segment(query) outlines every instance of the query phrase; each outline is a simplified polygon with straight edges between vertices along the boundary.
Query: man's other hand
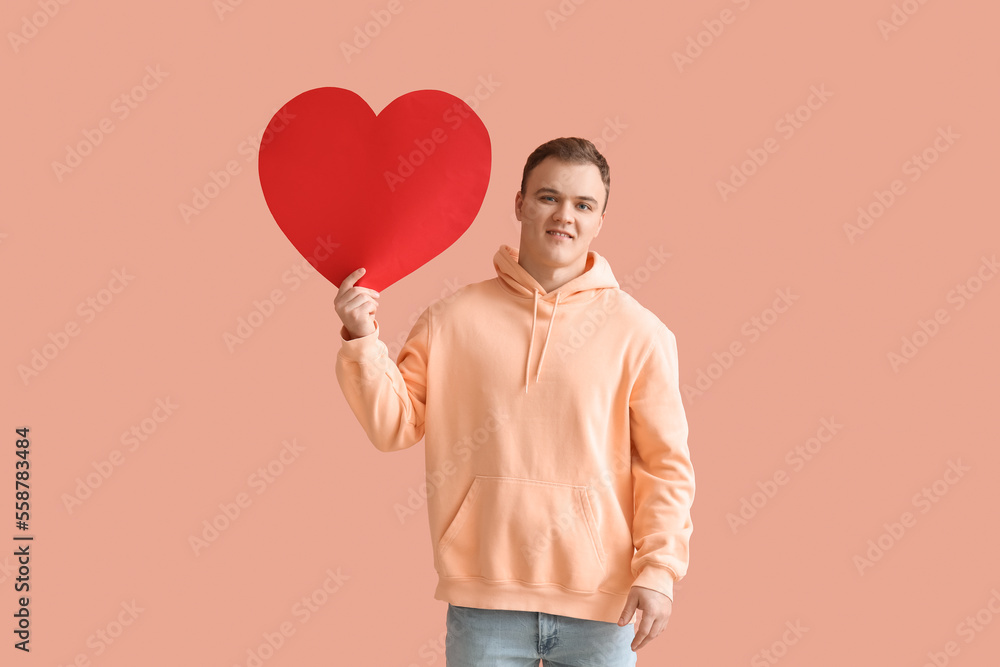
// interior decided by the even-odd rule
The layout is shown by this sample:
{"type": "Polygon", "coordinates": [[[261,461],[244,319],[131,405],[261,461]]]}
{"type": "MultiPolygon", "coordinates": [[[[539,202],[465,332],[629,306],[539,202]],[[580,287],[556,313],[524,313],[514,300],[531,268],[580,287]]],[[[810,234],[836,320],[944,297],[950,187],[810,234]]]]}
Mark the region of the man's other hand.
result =
{"type": "Polygon", "coordinates": [[[632,651],[637,651],[658,636],[665,628],[669,620],[672,610],[672,602],[669,597],[657,591],[639,586],[632,586],[629,593],[624,609],[618,623],[621,627],[625,625],[638,608],[641,612],[639,619],[636,623],[635,637],[631,645],[632,651]]]}

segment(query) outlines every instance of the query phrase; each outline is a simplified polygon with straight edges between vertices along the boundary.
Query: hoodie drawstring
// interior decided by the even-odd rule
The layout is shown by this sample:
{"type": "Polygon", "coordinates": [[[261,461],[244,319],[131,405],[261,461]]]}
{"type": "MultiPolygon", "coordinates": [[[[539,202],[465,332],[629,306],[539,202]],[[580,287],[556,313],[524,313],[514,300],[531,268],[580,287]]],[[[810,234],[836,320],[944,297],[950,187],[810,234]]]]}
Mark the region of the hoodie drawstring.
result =
{"type": "MultiPolygon", "coordinates": [[[[526,359],[525,378],[525,394],[528,390],[530,358],[533,350],[533,343],[535,328],[537,317],[538,290],[534,288],[533,307],[533,317],[528,354],[526,359]]],[[[551,332],[561,293],[557,292],[546,335],[541,352],[536,373],[536,384],[540,376],[540,371],[551,332]]]]}
{"type": "MultiPolygon", "coordinates": [[[[523,299],[533,298],[533,312],[529,347],[525,362],[524,391],[528,392],[530,381],[530,364],[533,353],[538,314],[538,302],[540,297],[547,300],[551,291],[542,296],[545,291],[537,281],[519,262],[519,250],[502,243],[493,260],[497,275],[497,285],[514,300],[518,309],[523,308],[523,299]]],[[[560,302],[588,304],[600,296],[604,290],[617,290],[621,288],[614,276],[606,259],[594,251],[590,250],[582,273],[555,290],[548,330],[540,353],[536,375],[536,384],[539,379],[542,366],[560,302]]]]}
{"type": "Polygon", "coordinates": [[[559,301],[560,293],[557,293],[553,308],[553,310],[546,336],[541,352],[538,366],[536,374],[536,384],[538,380],[542,363],[551,331],[559,301]]]}

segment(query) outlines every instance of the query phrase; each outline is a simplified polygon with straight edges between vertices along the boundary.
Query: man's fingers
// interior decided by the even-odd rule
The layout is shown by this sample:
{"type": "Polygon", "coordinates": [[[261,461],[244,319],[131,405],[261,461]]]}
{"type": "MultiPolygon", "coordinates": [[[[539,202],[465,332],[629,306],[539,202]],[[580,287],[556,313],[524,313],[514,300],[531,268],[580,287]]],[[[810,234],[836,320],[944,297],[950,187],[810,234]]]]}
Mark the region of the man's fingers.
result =
{"type": "Polygon", "coordinates": [[[646,639],[653,624],[652,618],[647,618],[647,614],[643,614],[643,618],[636,628],[635,635],[632,644],[633,651],[636,651],[646,644],[646,639]]]}
{"type": "Polygon", "coordinates": [[[360,279],[361,276],[366,270],[362,267],[357,269],[344,278],[340,286],[340,290],[352,288],[355,282],[360,279]]]}
{"type": "Polygon", "coordinates": [[[359,286],[355,286],[355,284],[365,272],[364,267],[357,269],[347,276],[342,282],[339,289],[340,292],[346,292],[352,289],[366,292],[367,293],[376,298],[380,296],[379,292],[370,288],[359,286]]]}
{"type": "MultiPolygon", "coordinates": [[[[343,308],[345,312],[349,312],[358,308],[365,306],[369,306],[373,307],[378,305],[368,294],[358,293],[351,298],[345,303],[343,308]]],[[[369,308],[364,312],[369,312],[369,308]]]]}
{"type": "Polygon", "coordinates": [[[380,293],[372,289],[368,288],[355,286],[351,288],[338,291],[338,294],[335,300],[338,298],[343,301],[345,299],[352,299],[359,294],[363,294],[372,298],[376,299],[380,297],[380,293]]]}

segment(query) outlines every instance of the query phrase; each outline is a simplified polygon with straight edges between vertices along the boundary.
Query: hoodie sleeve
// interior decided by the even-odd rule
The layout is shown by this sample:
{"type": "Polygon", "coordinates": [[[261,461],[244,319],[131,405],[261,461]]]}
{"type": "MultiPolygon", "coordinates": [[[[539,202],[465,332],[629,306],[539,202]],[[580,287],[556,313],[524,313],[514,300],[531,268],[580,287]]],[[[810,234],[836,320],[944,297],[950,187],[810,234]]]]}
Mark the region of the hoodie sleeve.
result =
{"type": "Polygon", "coordinates": [[[635,580],[632,584],[659,591],[673,600],[673,584],[686,574],[689,560],[689,542],[693,527],[690,513],[695,491],[694,472],[687,444],[688,428],[680,391],[676,340],[674,335],[661,321],[656,336],[642,363],[630,395],[630,438],[634,449],[631,466],[635,498],[635,509],[632,534],[635,548],[631,567],[635,580]]]}
{"type": "Polygon", "coordinates": [[[348,340],[346,329],[341,327],[341,348],[337,356],[335,370],[338,381],[349,405],[374,446],[385,453],[410,448],[423,437],[426,393],[426,371],[429,348],[430,324],[429,307],[418,318],[400,352],[396,364],[391,360],[385,343],[378,338],[380,328],[375,320],[375,331],[368,335],[348,340]]]}

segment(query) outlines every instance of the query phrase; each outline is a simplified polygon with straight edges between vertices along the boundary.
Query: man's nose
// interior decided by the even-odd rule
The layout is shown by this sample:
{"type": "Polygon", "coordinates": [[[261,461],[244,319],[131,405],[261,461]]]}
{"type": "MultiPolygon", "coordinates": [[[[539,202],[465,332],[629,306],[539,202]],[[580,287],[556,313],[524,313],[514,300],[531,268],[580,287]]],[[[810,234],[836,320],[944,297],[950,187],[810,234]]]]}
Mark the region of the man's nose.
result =
{"type": "Polygon", "coordinates": [[[564,222],[573,221],[574,211],[571,203],[567,203],[559,206],[556,211],[555,218],[557,221],[564,222]]]}

